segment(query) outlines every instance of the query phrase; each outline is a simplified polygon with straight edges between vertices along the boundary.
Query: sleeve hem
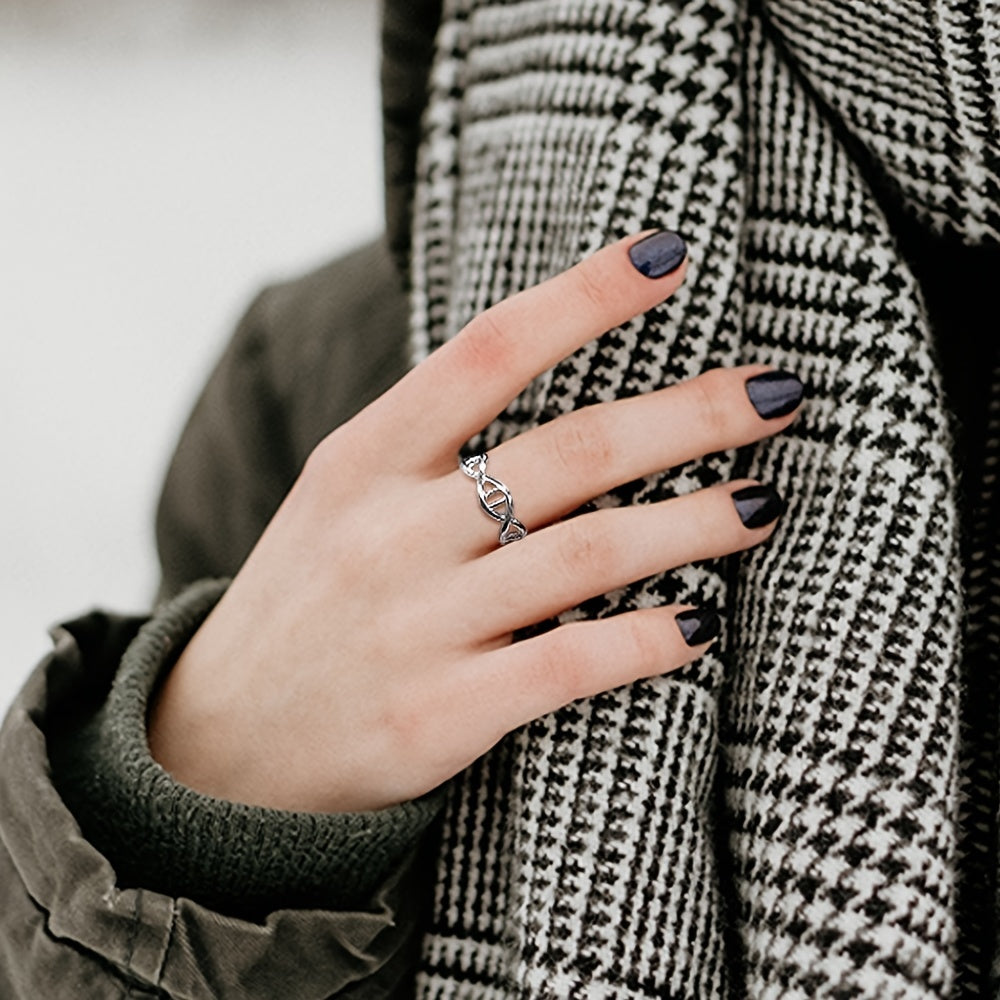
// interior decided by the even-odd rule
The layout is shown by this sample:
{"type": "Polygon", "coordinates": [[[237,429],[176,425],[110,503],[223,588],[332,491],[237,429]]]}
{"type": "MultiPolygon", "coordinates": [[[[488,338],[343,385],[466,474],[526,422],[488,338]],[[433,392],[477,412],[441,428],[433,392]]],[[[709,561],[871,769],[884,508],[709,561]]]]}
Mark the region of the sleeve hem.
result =
{"type": "Polygon", "coordinates": [[[70,804],[87,836],[113,862],[122,885],[140,885],[173,896],[185,896],[210,907],[245,916],[290,907],[364,907],[384,881],[405,865],[442,804],[443,790],[378,812],[323,814],[268,809],[205,796],[175,781],[150,755],[147,737],[147,710],[153,690],[225,591],[228,581],[210,580],[194,584],[160,610],[146,623],[125,652],[106,705],[78,731],[66,756],[70,804]]]}

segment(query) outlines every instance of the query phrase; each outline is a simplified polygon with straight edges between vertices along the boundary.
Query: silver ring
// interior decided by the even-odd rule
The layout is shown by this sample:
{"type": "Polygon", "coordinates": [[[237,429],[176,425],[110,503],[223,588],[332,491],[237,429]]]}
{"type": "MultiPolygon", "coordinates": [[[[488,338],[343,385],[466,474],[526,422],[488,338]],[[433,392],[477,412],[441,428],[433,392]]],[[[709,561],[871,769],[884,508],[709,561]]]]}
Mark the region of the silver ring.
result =
{"type": "Polygon", "coordinates": [[[481,508],[492,519],[500,523],[499,542],[503,545],[525,538],[527,532],[526,527],[515,518],[513,500],[508,489],[503,483],[487,474],[488,453],[481,453],[459,461],[459,467],[468,476],[476,481],[477,491],[481,508]]]}

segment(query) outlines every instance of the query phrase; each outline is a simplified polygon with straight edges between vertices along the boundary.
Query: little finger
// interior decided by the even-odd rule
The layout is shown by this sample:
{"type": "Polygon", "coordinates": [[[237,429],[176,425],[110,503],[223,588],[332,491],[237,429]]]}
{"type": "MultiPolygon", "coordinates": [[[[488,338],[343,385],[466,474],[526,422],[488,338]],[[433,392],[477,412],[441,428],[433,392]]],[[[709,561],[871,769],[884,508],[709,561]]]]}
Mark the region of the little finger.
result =
{"type": "Polygon", "coordinates": [[[711,609],[674,605],[628,612],[607,619],[569,623],[540,635],[488,653],[477,665],[473,679],[466,672],[459,681],[466,692],[466,718],[482,717],[479,726],[495,738],[580,698],[589,697],[648,676],[669,672],[700,657],[720,633],[720,617],[711,609]]]}

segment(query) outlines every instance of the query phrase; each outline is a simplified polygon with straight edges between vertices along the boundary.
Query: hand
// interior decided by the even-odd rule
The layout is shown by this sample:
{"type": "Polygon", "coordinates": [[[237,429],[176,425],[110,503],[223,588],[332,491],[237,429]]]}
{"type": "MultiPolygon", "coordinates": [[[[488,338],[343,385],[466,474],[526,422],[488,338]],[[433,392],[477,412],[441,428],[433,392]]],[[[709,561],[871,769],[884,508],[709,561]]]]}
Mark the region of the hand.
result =
{"type": "Polygon", "coordinates": [[[703,653],[717,630],[717,617],[684,605],[638,610],[603,620],[568,624],[514,644],[511,633],[631,581],[696,560],[722,557],[767,539],[782,506],[774,491],[745,480],[657,503],[562,517],[616,485],[718,451],[747,444],[786,428],[802,395],[794,376],[766,375],[767,366],[719,369],[650,394],[581,409],[508,441],[489,453],[488,472],[508,486],[528,536],[500,547],[497,524],[479,509],[476,484],[458,468],[458,450],[537,376],[587,341],[667,298],[684,279],[683,246],[675,237],[672,272],[649,278],[632,262],[671,248],[669,235],[656,235],[610,245],[568,271],[492,307],[318,447],[238,575],[170,672],[151,716],[150,743],[154,757],[181,782],[206,794],[262,806],[312,811],[374,810],[423,794],[462,770],[512,729],[579,698],[686,664],[703,653]]]}

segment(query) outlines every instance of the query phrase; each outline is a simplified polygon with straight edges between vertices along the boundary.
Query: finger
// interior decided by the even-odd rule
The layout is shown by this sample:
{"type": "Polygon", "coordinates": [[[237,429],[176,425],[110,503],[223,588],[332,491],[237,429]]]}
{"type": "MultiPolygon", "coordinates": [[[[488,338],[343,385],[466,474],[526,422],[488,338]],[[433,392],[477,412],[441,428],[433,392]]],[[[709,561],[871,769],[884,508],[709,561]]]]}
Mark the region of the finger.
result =
{"type": "Polygon", "coordinates": [[[674,292],[684,278],[686,250],[682,239],[672,232],[630,237],[604,248],[563,273],[500,302],[473,319],[455,338],[441,347],[371,406],[364,419],[374,439],[391,442],[398,453],[407,456],[412,468],[426,464],[444,472],[463,443],[493,420],[535,377],[590,340],[658,304],[674,292]]]}
{"type": "Polygon", "coordinates": [[[558,523],[461,566],[469,593],[489,594],[489,599],[475,602],[475,622],[484,638],[509,633],[555,615],[585,600],[649,576],[692,562],[719,557],[751,547],[769,537],[785,504],[771,487],[744,480],[711,487],[658,503],[600,510],[558,523]]]}
{"type": "Polygon", "coordinates": [[[499,736],[577,699],[592,696],[641,678],[672,671],[700,657],[719,634],[721,621],[711,609],[692,609],[688,604],[633,611],[602,620],[569,623],[536,637],[485,654],[471,679],[467,670],[457,679],[467,693],[467,703],[462,707],[483,727],[481,731],[499,736]]]}
{"type": "MultiPolygon", "coordinates": [[[[714,369],[692,379],[649,394],[583,408],[505,442],[489,454],[487,472],[507,486],[515,503],[514,515],[532,531],[569,513],[588,500],[624,483],[660,470],[671,468],[708,454],[746,445],[783,430],[793,419],[803,393],[802,383],[792,374],[773,371],[761,364],[730,369],[714,369]]],[[[437,509],[444,510],[454,538],[467,544],[469,555],[481,555],[497,546],[497,525],[473,511],[468,478],[457,472],[448,479],[448,497],[437,509]]]]}

